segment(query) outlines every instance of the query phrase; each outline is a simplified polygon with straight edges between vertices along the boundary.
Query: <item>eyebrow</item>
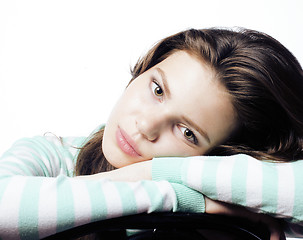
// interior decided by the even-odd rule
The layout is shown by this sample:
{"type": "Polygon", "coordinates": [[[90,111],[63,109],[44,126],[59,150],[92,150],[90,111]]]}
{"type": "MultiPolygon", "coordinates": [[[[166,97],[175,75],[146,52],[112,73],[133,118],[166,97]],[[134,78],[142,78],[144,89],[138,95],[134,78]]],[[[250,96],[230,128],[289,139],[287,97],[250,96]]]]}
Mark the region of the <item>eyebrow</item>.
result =
{"type": "Polygon", "coordinates": [[[186,122],[190,125],[204,137],[209,144],[211,144],[210,138],[209,137],[206,131],[205,131],[201,128],[195,123],[190,119],[189,119],[184,116],[182,116],[183,120],[186,122]]]}
{"type": "Polygon", "coordinates": [[[171,94],[167,79],[165,72],[160,68],[158,67],[155,68],[157,71],[161,76],[162,81],[164,89],[164,91],[169,99],[171,96],[171,94]]]}

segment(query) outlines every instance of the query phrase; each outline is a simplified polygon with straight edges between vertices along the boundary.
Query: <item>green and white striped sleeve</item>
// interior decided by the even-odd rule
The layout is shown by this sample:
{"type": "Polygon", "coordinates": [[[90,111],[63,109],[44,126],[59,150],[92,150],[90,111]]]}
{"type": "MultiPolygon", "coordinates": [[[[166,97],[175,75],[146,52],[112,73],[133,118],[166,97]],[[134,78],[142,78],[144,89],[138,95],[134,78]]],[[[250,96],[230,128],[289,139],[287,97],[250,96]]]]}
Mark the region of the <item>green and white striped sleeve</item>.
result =
{"type": "MultiPolygon", "coordinates": [[[[256,160],[252,157],[241,154],[227,157],[207,156],[203,156],[184,158],[155,158],[153,161],[153,168],[152,172],[153,180],[165,180],[185,185],[202,193],[206,196],[212,199],[243,206],[255,212],[270,214],[275,217],[282,218],[291,223],[296,224],[303,225],[303,161],[299,161],[288,163],[273,163],[256,160]]],[[[301,225],[296,227],[297,234],[303,233],[301,225]]]]}
{"type": "Polygon", "coordinates": [[[76,226],[98,220],[145,212],[162,211],[190,211],[195,212],[204,210],[204,203],[202,194],[185,186],[165,181],[155,182],[151,181],[129,182],[113,182],[106,179],[98,180],[85,180],[73,177],[74,166],[78,150],[71,146],[80,146],[85,138],[65,138],[61,141],[54,137],[36,137],[31,139],[24,139],[15,143],[12,148],[3,155],[0,160],[0,239],[39,239],[76,226]]]}

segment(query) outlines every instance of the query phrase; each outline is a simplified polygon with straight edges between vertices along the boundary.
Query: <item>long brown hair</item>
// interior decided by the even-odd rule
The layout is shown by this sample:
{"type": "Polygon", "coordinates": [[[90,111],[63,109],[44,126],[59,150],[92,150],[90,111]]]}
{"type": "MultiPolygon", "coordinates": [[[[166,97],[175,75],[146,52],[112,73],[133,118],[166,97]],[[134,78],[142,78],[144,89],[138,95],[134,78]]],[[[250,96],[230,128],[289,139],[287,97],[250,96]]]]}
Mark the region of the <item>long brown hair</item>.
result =
{"type": "MultiPolygon", "coordinates": [[[[132,75],[131,81],[166,58],[174,52],[180,50],[186,51],[196,56],[213,69],[218,80],[224,85],[231,96],[237,113],[240,126],[235,134],[223,144],[212,149],[208,155],[227,155],[241,153],[245,153],[262,160],[287,161],[296,160],[303,157],[303,75],[302,69],[296,58],[279,42],[266,34],[251,30],[241,29],[237,31],[224,29],[205,29],[201,30],[189,29],[166,38],[157,43],[146,55],[139,60],[131,71],[132,75]]],[[[78,158],[77,175],[91,174],[112,169],[108,164],[102,152],[102,143],[103,131],[101,130],[94,135],[81,150],[78,158]]]]}

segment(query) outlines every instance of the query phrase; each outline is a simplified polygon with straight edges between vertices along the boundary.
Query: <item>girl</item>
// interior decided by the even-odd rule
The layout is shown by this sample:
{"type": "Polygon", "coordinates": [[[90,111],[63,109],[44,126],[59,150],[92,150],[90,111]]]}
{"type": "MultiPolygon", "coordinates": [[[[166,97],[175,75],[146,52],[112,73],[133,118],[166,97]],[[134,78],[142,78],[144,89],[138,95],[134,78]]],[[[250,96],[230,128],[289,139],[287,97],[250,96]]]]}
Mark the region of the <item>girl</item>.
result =
{"type": "MultiPolygon", "coordinates": [[[[84,138],[69,138],[41,137],[21,140],[2,156],[1,162],[0,207],[1,216],[11,216],[7,219],[0,217],[1,238],[38,239],[74,226],[97,220],[142,212],[161,211],[186,211],[220,213],[227,210],[234,214],[243,214],[228,205],[223,205],[210,199],[244,206],[255,212],[261,212],[285,219],[289,222],[288,227],[302,223],[302,205],[300,201],[300,173],[301,161],[291,162],[302,158],[303,119],[302,114],[303,101],[302,97],[303,83],[302,69],[291,53],[275,40],[268,36],[254,31],[244,30],[238,32],[219,29],[185,31],[162,40],[137,63],[132,72],[133,78],[122,97],[114,109],[105,127],[101,127],[87,142],[84,138]],[[137,180],[152,179],[157,181],[119,182],[111,180],[137,180]],[[212,157],[211,155],[233,155],[228,157],[212,157]],[[72,177],[76,164],[76,175],[88,175],[72,177]],[[208,154],[209,157],[188,157],[208,154]],[[242,152],[248,155],[234,155],[242,152]],[[289,180],[286,187],[285,179],[289,180]],[[259,161],[255,159],[272,161],[259,161]]],[[[271,238],[278,239],[278,233],[274,231],[271,238]]]]}
{"type": "MultiPolygon", "coordinates": [[[[153,180],[165,180],[184,184],[213,199],[249,207],[254,211],[272,214],[277,217],[289,219],[294,223],[302,222],[300,172],[301,161],[290,164],[278,164],[269,162],[288,162],[302,159],[303,133],[303,100],[302,95],[303,85],[302,68],[292,54],[279,43],[267,35],[252,31],[233,32],[227,30],[210,29],[206,30],[189,30],[167,38],[158,43],[134,68],[133,77],[136,81],[130,84],[129,88],[116,107],[106,125],[102,147],[100,140],[95,141],[97,149],[103,147],[106,164],[110,163],[116,167],[124,166],[122,159],[128,164],[146,160],[152,157],[198,155],[228,155],[243,153],[268,162],[262,164],[246,156],[238,156],[230,158],[199,158],[194,160],[184,159],[154,159],[153,164],[153,180]],[[167,133],[173,132],[179,123],[174,111],[172,115],[167,109],[171,109],[173,100],[177,101],[177,107],[180,112],[194,118],[196,109],[199,116],[195,119],[200,125],[180,126],[186,138],[193,141],[199,147],[197,152],[182,152],[182,147],[172,140],[167,133]],[[165,69],[165,63],[187,52],[199,59],[204,68],[204,75],[197,77],[200,79],[199,86],[189,85],[189,75],[181,76],[181,66],[193,73],[194,63],[189,59],[179,60],[175,67],[164,71],[158,75],[153,73],[153,68],[165,69]],[[137,91],[136,82],[144,83],[145,78],[149,79],[161,104],[156,105],[133,91],[137,91]],[[114,134],[127,128],[126,137],[129,133],[136,143],[132,144],[131,138],[129,149],[139,149],[140,156],[125,153],[124,148],[116,144],[114,134]],[[183,85],[175,89],[175,95],[167,86],[172,81],[177,85],[179,76],[183,85]],[[129,91],[132,100],[143,105],[129,104],[127,95],[129,91]],[[204,139],[200,140],[199,128],[204,130],[204,139]],[[164,153],[157,147],[157,143],[166,147],[164,153]],[[192,97],[195,101],[194,109],[190,112],[192,97]],[[211,79],[208,86],[200,80],[211,79]],[[194,96],[196,88],[200,94],[200,98],[194,96]],[[163,139],[171,145],[163,145],[163,139]],[[176,96],[187,100],[179,101],[176,96]],[[192,89],[187,92],[186,86],[192,89]],[[286,186],[286,182],[290,183],[290,187],[286,186]]],[[[81,169],[81,155],[79,157],[78,174],[92,174],[102,171],[102,159],[96,160],[95,169],[88,169],[87,159],[94,159],[89,155],[84,157],[81,169]]],[[[129,169],[125,170],[131,178],[124,178],[121,170],[115,179],[124,180],[133,179],[141,169],[131,173],[129,169]]],[[[91,147],[95,139],[101,138],[102,130],[87,144],[91,147]]],[[[148,173],[135,180],[147,179],[148,173]]],[[[86,151],[84,147],[81,154],[89,154],[90,150],[86,151]]],[[[146,92],[138,91],[145,97],[146,92]]]]}

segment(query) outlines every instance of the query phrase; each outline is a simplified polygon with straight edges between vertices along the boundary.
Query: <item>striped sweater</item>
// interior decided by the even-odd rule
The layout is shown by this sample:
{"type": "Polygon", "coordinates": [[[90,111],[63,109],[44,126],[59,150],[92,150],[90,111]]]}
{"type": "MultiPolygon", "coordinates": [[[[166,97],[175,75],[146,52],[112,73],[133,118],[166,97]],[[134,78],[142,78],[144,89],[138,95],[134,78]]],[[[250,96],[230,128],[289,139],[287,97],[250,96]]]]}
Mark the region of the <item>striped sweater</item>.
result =
{"type": "Polygon", "coordinates": [[[267,213],[285,219],[296,235],[302,232],[303,214],[303,186],[300,171],[303,167],[303,160],[292,163],[266,163],[245,155],[226,157],[153,158],[152,176],[154,181],[124,182],[113,182],[106,179],[98,180],[86,180],[73,178],[78,149],[84,142],[86,138],[65,138],[59,139],[52,136],[18,140],[0,159],[0,239],[37,239],[83,224],[98,220],[143,212],[170,211],[204,212],[204,201],[202,193],[210,198],[240,205],[247,207],[253,211],[267,213]]]}
{"type": "Polygon", "coordinates": [[[152,171],[153,181],[166,180],[172,183],[178,183],[189,187],[212,199],[243,206],[254,212],[267,214],[285,220],[285,231],[288,236],[299,237],[303,237],[303,161],[299,161],[288,163],[276,163],[260,161],[246,155],[240,154],[238,155],[221,157],[215,156],[200,156],[184,158],[163,158],[153,159],[153,167],[152,171]]]}
{"type": "Polygon", "coordinates": [[[121,216],[145,212],[164,211],[204,212],[204,198],[200,193],[183,185],[166,181],[114,182],[106,179],[98,180],[88,180],[73,178],[74,169],[79,147],[84,142],[85,138],[65,138],[59,139],[52,136],[47,137],[36,137],[29,139],[22,139],[16,142],[0,159],[0,239],[28,239],[32,240],[39,239],[76,226],[94,221],[121,216]]]}

